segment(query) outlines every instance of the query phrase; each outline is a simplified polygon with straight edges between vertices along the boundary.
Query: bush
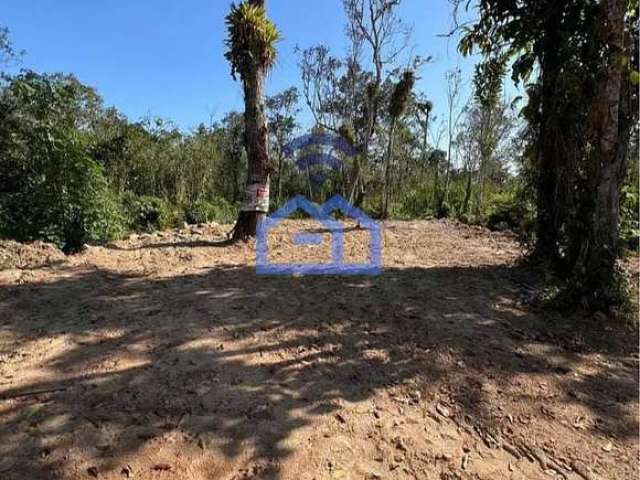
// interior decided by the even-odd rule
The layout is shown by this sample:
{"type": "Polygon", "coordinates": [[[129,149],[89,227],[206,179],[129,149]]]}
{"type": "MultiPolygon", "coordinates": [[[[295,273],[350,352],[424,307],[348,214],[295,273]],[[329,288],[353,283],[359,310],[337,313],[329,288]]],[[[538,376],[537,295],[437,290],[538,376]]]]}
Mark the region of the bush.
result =
{"type": "Polygon", "coordinates": [[[78,105],[84,102],[91,103],[92,91],[82,88],[73,78],[60,76],[43,76],[29,71],[14,78],[0,92],[0,185],[0,214],[0,234],[21,241],[43,240],[55,243],[69,253],[80,250],[85,243],[102,243],[117,237],[123,232],[122,219],[115,197],[109,188],[102,169],[89,155],[89,140],[85,132],[76,128],[78,105]]]}
{"type": "Polygon", "coordinates": [[[429,188],[425,186],[422,186],[417,188],[410,190],[403,195],[401,199],[400,204],[397,210],[400,217],[405,218],[423,218],[432,216],[433,212],[430,206],[432,194],[429,188]]]}
{"type": "Polygon", "coordinates": [[[640,238],[640,223],[639,219],[640,203],[640,194],[636,185],[625,185],[622,190],[621,196],[620,237],[625,247],[633,251],[637,252],[639,248],[640,238]]]}
{"type": "Polygon", "coordinates": [[[443,201],[438,208],[436,212],[436,216],[438,219],[442,219],[451,217],[453,214],[453,210],[451,206],[445,201],[443,201]]]}
{"type": "Polygon", "coordinates": [[[119,237],[124,232],[122,215],[115,197],[108,187],[100,167],[79,152],[79,156],[72,163],[53,156],[35,164],[35,168],[20,182],[16,184],[13,191],[2,196],[0,203],[1,218],[0,223],[0,234],[21,241],[41,240],[55,243],[67,253],[79,252],[85,244],[100,244],[119,237]]]}
{"type": "MultiPolygon", "coordinates": [[[[102,244],[122,236],[125,230],[124,219],[116,196],[110,191],[104,178],[100,172],[94,172],[92,176],[86,180],[86,184],[78,186],[79,197],[73,198],[63,207],[63,213],[61,225],[63,242],[62,247],[66,254],[80,251],[87,244],[102,244]]],[[[91,168],[97,168],[94,164],[91,168]]]]}
{"type": "Polygon", "coordinates": [[[462,223],[466,225],[475,225],[479,223],[478,221],[478,217],[475,215],[467,213],[462,213],[458,215],[458,220],[462,223]]]}
{"type": "Polygon", "coordinates": [[[122,203],[127,220],[129,229],[138,232],[151,232],[156,230],[160,230],[174,226],[179,226],[181,217],[177,212],[177,209],[172,208],[167,202],[160,198],[149,196],[139,196],[128,192],[123,195],[122,203]]]}
{"type": "Polygon", "coordinates": [[[209,201],[201,199],[195,202],[185,210],[185,216],[187,223],[194,224],[214,222],[223,223],[233,223],[237,215],[237,208],[233,205],[222,198],[214,198],[209,201]]]}
{"type": "Polygon", "coordinates": [[[492,195],[488,202],[487,226],[491,229],[495,230],[505,226],[523,236],[528,237],[533,233],[533,228],[535,223],[533,206],[521,195],[519,191],[512,191],[508,192],[499,192],[492,195]]]}

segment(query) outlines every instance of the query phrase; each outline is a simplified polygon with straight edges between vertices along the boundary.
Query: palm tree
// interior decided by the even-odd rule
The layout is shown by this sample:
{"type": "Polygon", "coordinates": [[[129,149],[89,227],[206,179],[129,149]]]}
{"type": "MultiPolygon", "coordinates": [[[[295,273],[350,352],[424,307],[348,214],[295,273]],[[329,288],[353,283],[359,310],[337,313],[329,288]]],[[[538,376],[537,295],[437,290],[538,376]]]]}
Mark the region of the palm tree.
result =
{"type": "Polygon", "coordinates": [[[265,0],[246,0],[238,5],[232,4],[230,13],[226,17],[228,33],[226,58],[231,64],[231,74],[235,80],[238,73],[243,84],[245,108],[245,147],[248,159],[248,168],[247,187],[244,204],[232,233],[234,240],[245,240],[249,237],[255,236],[258,223],[267,213],[269,205],[269,182],[270,168],[268,152],[268,133],[265,109],[265,76],[275,62],[276,54],[275,45],[281,37],[275,25],[267,18],[265,0]]]}
{"type": "Polygon", "coordinates": [[[423,168],[426,166],[428,157],[428,139],[429,125],[433,108],[432,102],[428,100],[416,102],[418,122],[422,135],[422,143],[421,160],[423,168]],[[424,117],[419,117],[421,113],[424,117]]]}

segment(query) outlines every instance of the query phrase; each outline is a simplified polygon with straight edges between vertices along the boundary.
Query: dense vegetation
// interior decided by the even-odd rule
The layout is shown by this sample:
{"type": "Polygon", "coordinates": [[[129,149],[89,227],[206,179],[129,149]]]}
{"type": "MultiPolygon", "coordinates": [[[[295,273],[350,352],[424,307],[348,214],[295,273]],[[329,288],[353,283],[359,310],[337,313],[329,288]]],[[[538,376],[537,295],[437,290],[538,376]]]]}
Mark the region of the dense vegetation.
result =
{"type": "Polygon", "coordinates": [[[212,220],[232,221],[234,213],[234,202],[238,200],[243,166],[237,147],[238,115],[229,115],[221,122],[208,127],[204,125],[187,135],[160,119],[131,123],[114,109],[105,107],[94,89],[81,84],[72,76],[39,74],[28,71],[6,79],[0,92],[0,168],[2,172],[0,206],[2,217],[0,233],[21,240],[41,239],[57,243],[69,251],[76,251],[86,243],[101,243],[117,237],[130,230],[150,230],[180,225],[185,221],[199,222],[212,220]]]}
{"type": "MultiPolygon", "coordinates": [[[[619,246],[636,249],[639,233],[637,86],[637,8],[620,0],[594,1],[548,0],[521,9],[517,1],[479,0],[479,21],[464,28],[461,45],[463,55],[477,50],[482,56],[471,81],[472,98],[464,98],[463,79],[459,69],[446,73],[447,109],[436,113],[427,93],[415,90],[415,79],[431,60],[412,55],[407,48],[410,33],[397,14],[398,0],[345,0],[347,56],[335,56],[323,45],[310,46],[297,52],[302,85],[267,98],[264,92],[264,77],[275,61],[279,32],[267,17],[264,0],[249,0],[233,7],[227,19],[229,34],[226,56],[244,89],[245,113],[230,112],[222,119],[186,133],[164,119],[149,118],[132,122],[114,108],[105,106],[97,91],[69,75],[28,72],[2,76],[0,98],[0,235],[25,241],[39,239],[55,242],[69,252],[78,251],[86,243],[103,243],[132,231],[146,231],[207,221],[232,222],[242,209],[235,230],[237,239],[253,235],[262,211],[243,208],[246,186],[271,184],[271,210],[302,192],[319,202],[338,192],[374,216],[402,218],[446,217],[517,231],[542,261],[565,280],[573,299],[601,309],[618,302],[612,292],[619,246]],[[340,135],[360,153],[343,161],[342,167],[325,173],[326,182],[314,182],[316,167],[301,169],[285,153],[285,145],[302,132],[297,117],[303,103],[314,119],[313,131],[340,135]],[[503,88],[509,68],[527,99],[507,98],[503,88]],[[608,118],[613,101],[619,116],[608,118]]],[[[0,65],[18,58],[6,30],[0,30],[0,65]]]]}

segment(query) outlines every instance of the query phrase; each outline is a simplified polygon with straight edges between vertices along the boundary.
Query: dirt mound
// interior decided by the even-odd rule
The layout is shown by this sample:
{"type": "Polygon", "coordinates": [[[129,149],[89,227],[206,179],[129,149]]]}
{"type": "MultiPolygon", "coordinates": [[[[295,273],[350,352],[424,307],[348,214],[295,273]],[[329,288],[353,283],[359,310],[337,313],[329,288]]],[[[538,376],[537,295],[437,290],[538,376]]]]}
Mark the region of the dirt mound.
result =
{"type": "Polygon", "coordinates": [[[39,241],[26,244],[8,240],[0,240],[0,269],[31,269],[40,268],[64,261],[65,256],[55,245],[39,241]]]}

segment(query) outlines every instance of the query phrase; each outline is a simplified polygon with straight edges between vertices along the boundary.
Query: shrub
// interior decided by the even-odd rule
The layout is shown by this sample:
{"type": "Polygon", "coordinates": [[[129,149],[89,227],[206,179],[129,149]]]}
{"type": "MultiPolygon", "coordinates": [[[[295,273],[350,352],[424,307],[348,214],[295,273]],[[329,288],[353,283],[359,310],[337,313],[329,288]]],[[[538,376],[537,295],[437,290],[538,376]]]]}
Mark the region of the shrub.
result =
{"type": "MultiPolygon", "coordinates": [[[[76,198],[71,197],[62,208],[61,226],[63,243],[62,247],[66,254],[80,251],[87,244],[100,244],[121,237],[125,230],[124,219],[117,198],[110,190],[101,172],[94,172],[82,183],[78,184],[75,192],[76,198]]],[[[97,165],[90,165],[89,169],[97,169],[97,165]]]]}
{"type": "Polygon", "coordinates": [[[529,237],[533,232],[535,222],[534,218],[535,214],[533,205],[523,197],[518,190],[506,192],[499,192],[492,195],[488,202],[487,225],[490,229],[497,229],[502,224],[513,230],[524,237],[529,237]]]}
{"type": "Polygon", "coordinates": [[[0,201],[2,214],[0,225],[0,234],[21,241],[43,240],[57,244],[67,253],[79,252],[85,244],[100,244],[119,237],[123,232],[123,219],[115,197],[108,187],[101,170],[96,164],[81,154],[73,161],[69,162],[53,156],[35,164],[35,168],[20,182],[16,184],[13,191],[2,196],[0,201]]]}
{"type": "Polygon", "coordinates": [[[478,223],[478,219],[475,215],[467,213],[462,213],[458,215],[458,220],[462,223],[468,225],[474,225],[478,223]]]}
{"type": "Polygon", "coordinates": [[[447,201],[443,201],[440,205],[436,211],[436,216],[438,219],[442,219],[451,217],[454,213],[452,208],[447,201]]]}
{"type": "Polygon", "coordinates": [[[210,200],[201,199],[195,202],[186,209],[185,216],[187,223],[193,224],[213,222],[224,223],[233,223],[237,215],[237,208],[233,205],[222,198],[214,198],[210,200]]]}
{"type": "Polygon", "coordinates": [[[128,223],[129,229],[139,232],[151,232],[157,230],[161,230],[172,226],[176,226],[177,216],[175,212],[167,202],[160,198],[149,196],[139,196],[128,192],[123,195],[122,203],[128,223]]]}
{"type": "Polygon", "coordinates": [[[621,204],[620,237],[625,247],[633,251],[638,251],[640,239],[640,223],[639,219],[640,203],[640,194],[636,185],[625,185],[622,190],[621,199],[621,204]]]}
{"type": "Polygon", "coordinates": [[[402,196],[399,207],[397,210],[399,214],[402,218],[423,218],[433,215],[433,212],[430,206],[432,199],[432,193],[429,188],[425,186],[422,186],[408,191],[402,196]]]}
{"type": "Polygon", "coordinates": [[[108,186],[102,168],[89,157],[87,133],[75,128],[78,119],[76,105],[84,101],[91,103],[91,90],[83,89],[74,78],[59,76],[43,76],[29,71],[13,79],[0,93],[0,172],[0,191],[4,193],[0,197],[0,234],[21,241],[43,240],[55,243],[69,253],[80,250],[85,243],[103,243],[122,234],[122,220],[115,197],[108,186]]]}

